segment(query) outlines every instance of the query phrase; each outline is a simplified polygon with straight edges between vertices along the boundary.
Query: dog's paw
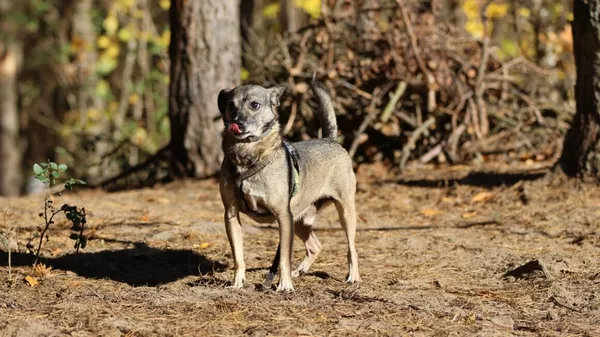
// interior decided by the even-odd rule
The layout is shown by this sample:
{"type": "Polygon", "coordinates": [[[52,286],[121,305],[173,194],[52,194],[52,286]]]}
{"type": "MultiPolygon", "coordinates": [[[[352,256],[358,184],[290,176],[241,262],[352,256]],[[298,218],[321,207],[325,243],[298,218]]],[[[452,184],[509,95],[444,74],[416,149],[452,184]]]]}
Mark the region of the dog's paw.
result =
{"type": "Polygon", "coordinates": [[[245,274],[242,270],[242,272],[236,272],[235,275],[234,279],[231,286],[229,287],[239,289],[243,288],[245,281],[245,274]]]}
{"type": "Polygon", "coordinates": [[[264,282],[262,284],[262,288],[266,290],[271,289],[271,286],[276,275],[269,272],[265,278],[264,282]]]}
{"type": "Polygon", "coordinates": [[[295,278],[300,276],[306,274],[308,270],[303,269],[305,268],[298,267],[298,268],[292,271],[292,277],[295,278]]]}
{"type": "Polygon", "coordinates": [[[294,290],[293,284],[292,284],[291,280],[288,281],[282,280],[281,279],[276,290],[278,292],[293,292],[294,290]]]}
{"type": "Polygon", "coordinates": [[[360,281],[360,275],[357,273],[353,274],[351,274],[347,276],[346,281],[346,283],[352,284],[361,282],[360,281]]]}

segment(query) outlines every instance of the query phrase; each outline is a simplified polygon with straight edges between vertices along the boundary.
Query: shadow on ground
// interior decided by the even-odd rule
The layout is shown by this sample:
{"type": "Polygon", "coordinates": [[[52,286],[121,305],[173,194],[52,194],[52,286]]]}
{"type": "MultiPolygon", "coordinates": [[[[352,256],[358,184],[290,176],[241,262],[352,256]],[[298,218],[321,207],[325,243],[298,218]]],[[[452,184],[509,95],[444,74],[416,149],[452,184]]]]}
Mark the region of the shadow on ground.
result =
{"type": "MultiPolygon", "coordinates": [[[[82,277],[98,279],[108,279],[129,284],[133,286],[154,286],[169,283],[190,275],[206,274],[214,271],[219,272],[224,270],[226,266],[221,263],[211,260],[190,250],[176,250],[152,248],[143,243],[136,243],[134,248],[110,251],[108,250],[89,253],[83,252],[61,256],[56,258],[43,258],[40,262],[59,270],[72,271],[82,277]]],[[[28,254],[17,253],[12,255],[12,266],[19,266],[32,265],[33,257],[28,254]]],[[[0,266],[7,266],[7,256],[6,252],[0,252],[0,266]]]]}
{"type": "Polygon", "coordinates": [[[406,186],[414,187],[437,188],[446,186],[461,185],[465,185],[481,187],[511,186],[521,181],[530,181],[542,178],[547,175],[547,172],[538,172],[532,173],[528,172],[508,173],[482,172],[471,172],[465,175],[456,177],[451,176],[447,177],[429,179],[425,178],[421,179],[400,179],[396,181],[398,184],[406,186]]]}

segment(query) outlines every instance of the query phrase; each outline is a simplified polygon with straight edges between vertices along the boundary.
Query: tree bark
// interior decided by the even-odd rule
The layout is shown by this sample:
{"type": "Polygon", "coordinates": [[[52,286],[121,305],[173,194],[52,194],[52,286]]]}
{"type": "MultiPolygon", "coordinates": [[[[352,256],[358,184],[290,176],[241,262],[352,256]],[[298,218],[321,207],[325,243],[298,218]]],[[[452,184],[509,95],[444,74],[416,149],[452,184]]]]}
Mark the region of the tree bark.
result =
{"type": "Polygon", "coordinates": [[[0,41],[0,195],[5,196],[15,196],[20,194],[22,183],[21,160],[21,155],[19,137],[19,126],[17,86],[17,76],[22,60],[22,47],[16,42],[4,44],[0,41]]]}
{"type": "Polygon", "coordinates": [[[92,20],[92,0],[80,0],[75,2],[74,7],[72,41],[76,41],[80,47],[77,49],[76,58],[77,68],[78,72],[77,77],[77,108],[80,114],[80,125],[84,127],[87,123],[87,116],[90,105],[99,112],[103,109],[102,102],[94,93],[97,84],[96,67],[97,54],[96,45],[96,34],[92,20]]]}
{"type": "Polygon", "coordinates": [[[566,175],[600,180],[600,145],[598,141],[600,137],[600,10],[600,4],[598,0],[574,0],[574,20],[572,26],[574,45],[574,52],[577,76],[575,89],[576,103],[576,112],[570,128],[566,135],[560,162],[560,166],[566,175]]]}
{"type": "Polygon", "coordinates": [[[241,49],[239,17],[240,0],[207,0],[199,1],[173,0],[171,4],[170,14],[171,36],[169,51],[171,62],[169,96],[169,115],[171,126],[171,136],[170,149],[173,156],[171,163],[174,175],[181,177],[196,177],[201,178],[215,175],[220,168],[222,158],[221,141],[222,122],[218,118],[217,96],[220,90],[238,85],[240,80],[241,49]]]}

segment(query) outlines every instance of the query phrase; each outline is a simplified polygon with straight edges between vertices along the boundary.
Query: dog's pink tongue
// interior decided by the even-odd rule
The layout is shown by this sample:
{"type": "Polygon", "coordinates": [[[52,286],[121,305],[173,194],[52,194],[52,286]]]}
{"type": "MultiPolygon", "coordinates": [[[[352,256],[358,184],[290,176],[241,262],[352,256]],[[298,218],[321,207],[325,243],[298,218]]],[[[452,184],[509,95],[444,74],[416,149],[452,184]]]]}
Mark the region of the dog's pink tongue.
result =
{"type": "Polygon", "coordinates": [[[231,123],[229,126],[229,132],[230,132],[234,134],[241,134],[241,131],[237,123],[231,123]]]}

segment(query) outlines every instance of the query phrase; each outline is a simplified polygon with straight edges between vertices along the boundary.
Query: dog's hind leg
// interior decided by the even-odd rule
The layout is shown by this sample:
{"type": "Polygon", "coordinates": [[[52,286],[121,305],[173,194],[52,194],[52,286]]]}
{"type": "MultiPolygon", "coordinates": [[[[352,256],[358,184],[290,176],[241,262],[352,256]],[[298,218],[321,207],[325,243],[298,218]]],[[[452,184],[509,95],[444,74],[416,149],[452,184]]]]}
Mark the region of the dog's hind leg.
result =
{"type": "Polygon", "coordinates": [[[321,250],[321,244],[315,234],[312,226],[316,216],[317,209],[313,206],[302,219],[295,224],[295,232],[298,237],[301,238],[304,243],[306,251],[306,255],[297,268],[292,272],[292,276],[296,277],[307,272],[312,264],[314,262],[321,250]]]}
{"type": "Polygon", "coordinates": [[[348,275],[346,281],[348,283],[355,283],[360,281],[360,278],[358,268],[358,259],[355,245],[356,223],[356,214],[354,201],[354,197],[348,199],[336,200],[335,201],[336,208],[338,212],[341,224],[345,231],[348,243],[348,275]]]}

